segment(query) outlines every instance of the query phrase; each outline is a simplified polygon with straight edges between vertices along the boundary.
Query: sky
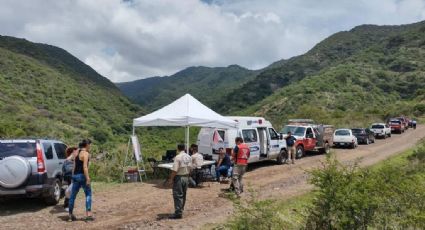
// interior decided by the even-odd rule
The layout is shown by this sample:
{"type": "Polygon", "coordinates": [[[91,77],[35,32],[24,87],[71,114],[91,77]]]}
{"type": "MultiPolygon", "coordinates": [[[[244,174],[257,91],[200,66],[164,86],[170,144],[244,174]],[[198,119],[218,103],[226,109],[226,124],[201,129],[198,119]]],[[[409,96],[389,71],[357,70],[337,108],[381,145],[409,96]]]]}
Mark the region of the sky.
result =
{"type": "Polygon", "coordinates": [[[306,52],[323,39],[337,32],[350,29],[361,24],[396,25],[417,22],[425,19],[425,0],[30,0],[0,0],[0,34],[23,38],[31,41],[53,45],[63,48],[115,83],[157,76],[169,75],[191,66],[206,66],[213,67],[237,64],[250,69],[259,69],[281,59],[286,59],[306,52]]]}

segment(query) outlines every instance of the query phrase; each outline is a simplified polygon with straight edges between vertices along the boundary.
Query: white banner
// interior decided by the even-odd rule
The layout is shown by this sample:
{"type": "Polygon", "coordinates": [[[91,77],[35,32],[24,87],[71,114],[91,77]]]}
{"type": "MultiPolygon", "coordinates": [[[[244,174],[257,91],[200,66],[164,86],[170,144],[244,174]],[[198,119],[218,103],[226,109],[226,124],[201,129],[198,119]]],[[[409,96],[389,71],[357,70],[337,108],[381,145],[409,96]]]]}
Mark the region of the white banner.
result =
{"type": "Polygon", "coordinates": [[[133,150],[135,157],[136,161],[140,161],[141,151],[140,145],[138,139],[139,138],[135,135],[132,135],[131,138],[133,149],[133,150]]]}

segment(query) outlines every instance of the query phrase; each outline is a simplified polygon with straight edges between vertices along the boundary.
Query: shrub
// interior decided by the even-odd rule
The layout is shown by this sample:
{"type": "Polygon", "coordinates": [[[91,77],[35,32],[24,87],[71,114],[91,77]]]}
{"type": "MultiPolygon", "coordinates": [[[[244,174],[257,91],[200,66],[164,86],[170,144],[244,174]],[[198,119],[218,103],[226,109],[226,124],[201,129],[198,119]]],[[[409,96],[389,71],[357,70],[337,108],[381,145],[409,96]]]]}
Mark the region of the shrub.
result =
{"type": "Polygon", "coordinates": [[[311,183],[316,186],[315,197],[306,221],[306,229],[366,229],[370,228],[377,229],[421,229],[425,228],[425,179],[424,175],[425,157],[425,145],[421,145],[409,158],[409,161],[405,164],[394,165],[386,164],[381,168],[374,170],[360,168],[355,164],[351,166],[345,166],[338,162],[333,156],[329,156],[322,168],[312,171],[311,183]]]}

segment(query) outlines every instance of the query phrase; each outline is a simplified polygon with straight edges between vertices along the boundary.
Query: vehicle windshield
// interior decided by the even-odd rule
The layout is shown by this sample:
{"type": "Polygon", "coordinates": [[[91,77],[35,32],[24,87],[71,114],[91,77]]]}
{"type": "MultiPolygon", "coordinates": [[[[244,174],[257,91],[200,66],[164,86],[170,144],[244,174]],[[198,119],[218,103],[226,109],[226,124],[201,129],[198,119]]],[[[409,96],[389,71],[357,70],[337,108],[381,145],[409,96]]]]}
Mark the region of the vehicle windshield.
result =
{"type": "Polygon", "coordinates": [[[298,126],[292,126],[286,125],[281,131],[280,133],[284,134],[288,134],[286,133],[291,132],[293,135],[294,133],[294,132],[297,127],[298,126]]]}
{"type": "Polygon", "coordinates": [[[294,136],[304,136],[306,128],[304,127],[296,127],[296,128],[293,133],[294,136]]]}
{"type": "Polygon", "coordinates": [[[393,120],[389,122],[392,124],[401,124],[401,121],[397,120],[393,120]]]}
{"type": "Polygon", "coordinates": [[[0,158],[13,156],[32,157],[36,157],[36,143],[0,143],[0,158]]]}
{"type": "Polygon", "coordinates": [[[385,127],[382,125],[372,125],[372,129],[382,129],[385,127]]]}
{"type": "Polygon", "coordinates": [[[363,133],[363,129],[352,129],[352,132],[355,134],[359,134],[363,133]]]}
{"type": "Polygon", "coordinates": [[[337,130],[335,133],[336,136],[350,136],[350,134],[349,130],[337,130]]]}

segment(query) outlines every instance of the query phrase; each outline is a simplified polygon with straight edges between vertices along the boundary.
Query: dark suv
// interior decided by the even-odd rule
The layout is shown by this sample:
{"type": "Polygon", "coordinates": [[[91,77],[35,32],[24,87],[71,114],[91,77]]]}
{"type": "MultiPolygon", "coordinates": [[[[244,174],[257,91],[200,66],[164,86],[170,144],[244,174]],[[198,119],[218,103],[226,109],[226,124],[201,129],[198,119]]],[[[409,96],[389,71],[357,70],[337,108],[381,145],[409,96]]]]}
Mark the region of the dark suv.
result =
{"type": "Polygon", "coordinates": [[[66,157],[65,155],[66,145],[60,141],[43,139],[0,139],[0,198],[17,197],[35,197],[42,198],[49,205],[54,205],[58,203],[61,197],[62,165],[66,157]]]}
{"type": "Polygon", "coordinates": [[[371,143],[375,143],[375,136],[374,132],[367,128],[353,128],[352,131],[353,135],[357,137],[358,143],[363,143],[367,145],[371,143]]]}

